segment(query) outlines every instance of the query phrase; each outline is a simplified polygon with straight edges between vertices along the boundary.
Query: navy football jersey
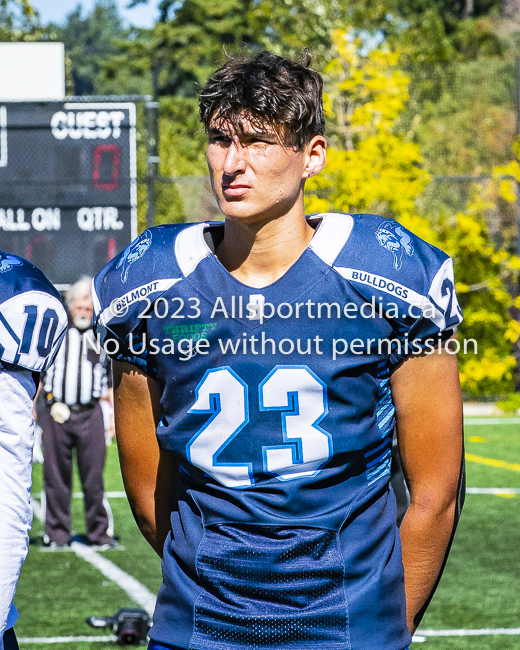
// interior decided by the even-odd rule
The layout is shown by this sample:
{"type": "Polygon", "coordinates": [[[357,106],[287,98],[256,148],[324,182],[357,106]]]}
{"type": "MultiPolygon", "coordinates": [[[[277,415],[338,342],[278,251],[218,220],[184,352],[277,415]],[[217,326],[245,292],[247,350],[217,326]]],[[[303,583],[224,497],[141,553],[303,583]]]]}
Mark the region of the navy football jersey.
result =
{"type": "Polygon", "coordinates": [[[58,349],[66,329],[67,319],[59,294],[43,273],[28,261],[20,257],[0,252],[0,367],[20,367],[36,372],[46,370],[51,364],[58,349]]]}
{"type": "Polygon", "coordinates": [[[113,358],[130,362],[160,382],[162,417],[156,434],[160,448],[173,451],[179,460],[178,509],[171,515],[171,531],[165,543],[162,584],[150,637],[160,643],[197,650],[248,650],[255,648],[310,650],[404,650],[411,640],[405,619],[404,579],[394,497],[389,485],[394,409],[389,381],[391,367],[412,353],[435,352],[462,319],[455,294],[451,259],[444,253],[419,239],[396,222],[372,215],[329,214],[309,218],[316,231],[308,248],[279,280],[261,289],[248,287],[233,277],[219,262],[212,250],[223,234],[223,224],[186,224],[155,227],[145,232],[94,279],[97,330],[113,358]]]}

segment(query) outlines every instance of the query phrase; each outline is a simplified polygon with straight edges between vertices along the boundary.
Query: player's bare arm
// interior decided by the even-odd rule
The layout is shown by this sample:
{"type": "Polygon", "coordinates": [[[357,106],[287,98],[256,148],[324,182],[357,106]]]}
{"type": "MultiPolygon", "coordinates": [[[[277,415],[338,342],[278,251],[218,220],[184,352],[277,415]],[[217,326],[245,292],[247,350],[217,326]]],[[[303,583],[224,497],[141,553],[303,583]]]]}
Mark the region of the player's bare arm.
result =
{"type": "Polygon", "coordinates": [[[114,361],[113,366],[114,388],[114,401],[116,436],[124,485],[134,516],[143,535],[158,555],[162,557],[164,541],[170,528],[169,521],[170,514],[175,506],[175,484],[176,466],[172,453],[159,450],[156,435],[156,428],[160,418],[160,384],[129,363],[114,361]]]}
{"type": "Polygon", "coordinates": [[[404,472],[410,492],[411,501],[400,530],[401,535],[407,605],[407,621],[410,631],[414,632],[420,620],[424,606],[429,600],[439,577],[456,523],[458,489],[463,457],[462,406],[456,356],[444,353],[408,357],[394,372],[391,379],[393,399],[395,403],[399,446],[404,472]]]}

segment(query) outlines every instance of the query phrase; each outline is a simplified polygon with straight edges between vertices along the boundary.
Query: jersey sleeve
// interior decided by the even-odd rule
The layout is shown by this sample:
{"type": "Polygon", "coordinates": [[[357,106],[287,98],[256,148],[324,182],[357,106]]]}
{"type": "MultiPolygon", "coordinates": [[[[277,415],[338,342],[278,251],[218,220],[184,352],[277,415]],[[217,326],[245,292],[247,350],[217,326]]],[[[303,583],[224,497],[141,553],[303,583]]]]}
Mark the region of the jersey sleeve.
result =
{"type": "Polygon", "coordinates": [[[42,273],[28,261],[0,252],[0,364],[5,368],[19,367],[36,372],[44,371],[51,365],[62,341],[67,325],[67,317],[58,292],[42,273]]]}
{"type": "Polygon", "coordinates": [[[420,300],[416,309],[410,309],[411,315],[415,320],[408,330],[408,323],[405,329],[405,334],[410,338],[422,340],[432,335],[436,335],[443,339],[447,338],[452,335],[456,327],[462,322],[463,316],[456,294],[452,260],[448,258],[443,263],[436,273],[430,285],[425,298],[420,300]]]}
{"type": "Polygon", "coordinates": [[[392,326],[394,343],[390,363],[397,363],[411,354],[417,354],[423,351],[432,352],[439,343],[451,337],[462,320],[463,315],[456,296],[452,260],[446,253],[422,240],[395,221],[372,215],[355,215],[352,234],[348,249],[342,252],[335,263],[335,268],[356,290],[368,303],[372,303],[384,316],[392,326]]]}
{"type": "Polygon", "coordinates": [[[175,262],[172,241],[178,229],[174,226],[163,226],[146,230],[124,251],[116,256],[93,280],[94,317],[94,331],[104,349],[111,359],[131,363],[149,375],[155,376],[155,361],[147,346],[147,321],[154,304],[168,289],[182,279],[182,274],[175,262]]]}

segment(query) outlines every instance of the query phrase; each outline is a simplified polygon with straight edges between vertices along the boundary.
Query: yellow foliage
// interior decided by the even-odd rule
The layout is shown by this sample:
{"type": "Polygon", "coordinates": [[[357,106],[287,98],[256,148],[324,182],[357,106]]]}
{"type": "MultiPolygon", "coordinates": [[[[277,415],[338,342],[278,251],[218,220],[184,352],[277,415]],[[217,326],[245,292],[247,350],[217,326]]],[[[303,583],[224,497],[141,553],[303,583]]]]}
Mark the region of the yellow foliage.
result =
{"type": "Polygon", "coordinates": [[[423,217],[420,217],[415,214],[404,214],[399,220],[402,225],[422,239],[435,246],[440,247],[439,237],[437,232],[433,229],[429,220],[423,217]]]}
{"type": "Polygon", "coordinates": [[[504,381],[509,382],[512,380],[512,372],[516,365],[516,361],[513,356],[509,355],[504,358],[500,358],[494,350],[484,350],[482,354],[477,357],[469,359],[463,364],[460,373],[461,385],[467,390],[476,394],[479,390],[479,385],[485,381],[492,381],[499,383],[504,381]]]}
{"type": "Polygon", "coordinates": [[[481,325],[488,326],[488,325],[500,327],[503,323],[503,319],[498,313],[490,313],[484,309],[479,310],[472,310],[467,314],[465,314],[465,325],[470,328],[476,325],[481,325]]]}
{"type": "Polygon", "coordinates": [[[348,212],[375,212],[388,216],[413,215],[416,199],[430,179],[428,173],[422,168],[419,147],[395,131],[396,122],[409,97],[408,90],[409,79],[396,67],[400,52],[392,52],[385,45],[371,50],[365,55],[361,54],[361,41],[348,31],[336,30],[331,34],[336,55],[325,70],[325,107],[332,121],[333,140],[342,146],[329,146],[327,167],[324,172],[308,181],[306,205],[308,213],[333,209],[348,212]]]}
{"type": "Polygon", "coordinates": [[[385,131],[392,128],[394,122],[404,108],[409,96],[408,92],[409,78],[397,68],[400,53],[396,51],[392,52],[385,46],[372,49],[365,55],[361,54],[362,42],[352,31],[333,30],[332,37],[335,56],[325,70],[326,85],[325,100],[329,113],[339,118],[341,122],[339,126],[350,128],[352,132],[362,136],[373,135],[379,131],[385,131]]]}
{"type": "MultiPolygon", "coordinates": [[[[307,183],[306,206],[309,212],[340,211],[353,213],[372,212],[395,218],[404,226],[423,239],[447,252],[454,259],[456,284],[465,319],[459,330],[459,338],[477,340],[478,352],[458,355],[462,387],[467,393],[511,392],[515,362],[511,347],[520,337],[520,324],[511,319],[508,311],[514,302],[504,283],[517,277],[520,267],[520,259],[495,246],[489,234],[485,218],[487,212],[496,208],[494,199],[499,196],[508,201],[516,201],[515,180],[520,181],[520,164],[516,160],[494,171],[494,187],[474,186],[465,212],[445,215],[434,223],[428,218],[417,215],[416,202],[431,178],[423,168],[419,147],[398,131],[399,116],[408,98],[408,78],[398,69],[399,52],[392,52],[384,44],[363,54],[360,42],[350,30],[333,32],[334,56],[325,73],[325,106],[331,121],[327,168],[307,183]]],[[[515,146],[520,157],[520,139],[515,146]]],[[[514,303],[520,309],[520,297],[514,303]]]]}
{"type": "Polygon", "coordinates": [[[500,183],[500,196],[507,201],[511,202],[515,201],[516,197],[515,193],[515,189],[513,181],[507,180],[502,180],[500,183]]]}
{"type": "Polygon", "coordinates": [[[511,320],[508,325],[508,327],[504,335],[506,340],[512,343],[514,343],[519,339],[520,335],[520,323],[514,320],[511,320]]]}
{"type": "MultiPolygon", "coordinates": [[[[520,181],[520,166],[518,161],[514,160],[507,164],[509,165],[502,166],[498,166],[494,167],[493,172],[493,177],[496,179],[505,176],[512,176],[515,180],[520,181]]],[[[515,200],[514,198],[511,200],[515,200]]]]}

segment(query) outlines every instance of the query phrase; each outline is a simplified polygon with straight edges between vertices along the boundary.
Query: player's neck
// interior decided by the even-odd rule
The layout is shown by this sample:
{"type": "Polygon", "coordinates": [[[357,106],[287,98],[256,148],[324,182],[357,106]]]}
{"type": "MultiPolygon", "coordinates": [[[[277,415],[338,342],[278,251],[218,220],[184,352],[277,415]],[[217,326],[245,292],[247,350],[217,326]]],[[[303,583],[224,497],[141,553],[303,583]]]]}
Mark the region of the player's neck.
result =
{"type": "Polygon", "coordinates": [[[307,222],[303,213],[289,214],[277,219],[259,223],[249,224],[235,220],[226,220],[223,239],[216,251],[218,259],[229,272],[238,280],[251,287],[260,288],[270,285],[284,275],[287,270],[295,263],[308,246],[315,232],[307,222]]]}

